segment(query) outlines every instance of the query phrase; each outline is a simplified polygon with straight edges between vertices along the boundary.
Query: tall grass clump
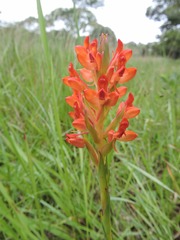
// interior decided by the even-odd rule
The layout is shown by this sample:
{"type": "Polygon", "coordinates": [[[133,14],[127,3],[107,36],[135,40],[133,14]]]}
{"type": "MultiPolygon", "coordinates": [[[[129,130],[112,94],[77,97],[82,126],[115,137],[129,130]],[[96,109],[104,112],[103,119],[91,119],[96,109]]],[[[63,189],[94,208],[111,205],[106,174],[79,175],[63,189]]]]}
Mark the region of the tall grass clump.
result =
{"type": "MultiPolygon", "coordinates": [[[[78,150],[64,142],[64,136],[71,126],[68,114],[69,110],[64,100],[69,95],[69,91],[62,83],[62,77],[67,75],[67,66],[70,61],[76,64],[73,51],[74,41],[70,38],[62,36],[47,34],[44,29],[44,21],[39,0],[38,9],[40,26],[38,34],[29,32],[23,29],[12,27],[0,29],[1,34],[0,49],[0,143],[0,240],[73,240],[103,239],[99,217],[99,198],[96,173],[86,151],[78,150]]],[[[178,214],[179,192],[179,121],[178,116],[180,115],[178,94],[180,77],[179,60],[174,61],[167,58],[137,57],[132,59],[131,64],[137,67],[138,71],[135,80],[127,84],[137,96],[135,104],[141,108],[141,114],[138,119],[132,120],[132,126],[139,136],[137,140],[130,144],[126,143],[117,145],[117,152],[111,154],[111,180],[110,191],[113,213],[112,221],[113,229],[113,239],[141,240],[161,240],[178,239],[178,226],[179,218],[178,214]]],[[[111,115],[107,116],[111,119],[111,115]]]]}

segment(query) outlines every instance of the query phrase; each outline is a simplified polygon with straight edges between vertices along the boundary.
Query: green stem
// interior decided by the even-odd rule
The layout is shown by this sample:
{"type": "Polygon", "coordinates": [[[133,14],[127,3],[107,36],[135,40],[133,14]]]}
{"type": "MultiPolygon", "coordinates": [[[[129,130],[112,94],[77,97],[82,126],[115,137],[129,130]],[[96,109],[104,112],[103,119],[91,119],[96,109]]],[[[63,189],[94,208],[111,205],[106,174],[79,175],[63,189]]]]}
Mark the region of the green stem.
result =
{"type": "Polygon", "coordinates": [[[102,156],[101,156],[98,168],[98,173],[100,188],[101,208],[102,206],[101,213],[101,219],[103,227],[104,232],[105,234],[106,240],[112,240],[111,225],[110,207],[110,203],[109,186],[109,172],[107,163],[107,159],[102,156]]]}

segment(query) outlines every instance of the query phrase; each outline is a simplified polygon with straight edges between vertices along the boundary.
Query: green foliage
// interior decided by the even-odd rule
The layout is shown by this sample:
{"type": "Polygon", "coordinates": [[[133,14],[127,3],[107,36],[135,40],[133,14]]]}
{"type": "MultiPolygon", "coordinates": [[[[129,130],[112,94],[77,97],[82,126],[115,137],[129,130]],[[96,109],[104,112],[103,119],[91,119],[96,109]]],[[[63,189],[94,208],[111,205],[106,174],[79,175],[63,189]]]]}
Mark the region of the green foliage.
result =
{"type": "Polygon", "coordinates": [[[46,16],[47,22],[48,24],[53,25],[55,21],[60,20],[61,20],[65,23],[66,30],[70,31],[72,34],[80,40],[80,35],[85,32],[89,32],[97,23],[96,18],[93,13],[89,10],[86,8],[91,7],[92,7],[96,8],[102,6],[104,1],[105,0],[72,0],[73,4],[73,8],[65,9],[60,8],[53,11],[48,15],[46,16]]]}
{"type": "Polygon", "coordinates": [[[47,22],[47,24],[51,26],[53,25],[55,21],[60,21],[62,20],[65,25],[65,29],[75,36],[77,37],[79,35],[80,37],[80,30],[82,34],[83,33],[86,32],[95,25],[96,25],[96,19],[92,12],[86,9],[82,8],[77,8],[64,9],[60,8],[53,11],[48,15],[46,16],[47,22]]]}
{"type": "Polygon", "coordinates": [[[169,30],[163,33],[160,38],[160,43],[157,43],[153,45],[153,49],[156,54],[163,55],[170,57],[175,59],[180,58],[180,31],[178,31],[171,29],[173,30],[169,30]]]}
{"type": "Polygon", "coordinates": [[[72,0],[73,4],[76,5],[77,8],[82,8],[91,7],[95,8],[100,7],[104,5],[104,0],[72,0]]]}
{"type": "Polygon", "coordinates": [[[155,0],[153,1],[155,4],[147,9],[146,14],[149,17],[157,21],[164,21],[164,23],[161,27],[162,30],[170,29],[171,28],[180,25],[180,4],[179,0],[155,0]]]}
{"type": "MultiPolygon", "coordinates": [[[[63,30],[64,34],[66,30],[68,32],[73,36],[71,37],[76,37],[80,42],[80,36],[87,32],[91,33],[94,29],[98,27],[98,24],[95,15],[91,12],[91,8],[96,8],[104,5],[104,0],[72,0],[73,6],[72,8],[59,8],[54,10],[49,14],[45,15],[46,23],[47,27],[53,28],[55,24],[55,23],[60,22],[64,24],[63,30]]],[[[20,27],[24,27],[25,29],[32,30],[38,32],[38,19],[34,17],[30,17],[20,22],[17,22],[16,25],[20,27]]]]}
{"type": "MultiPolygon", "coordinates": [[[[76,64],[74,52],[74,40],[71,36],[51,33],[47,37],[43,28],[42,12],[39,6],[39,14],[41,18],[41,37],[37,34],[29,32],[21,28],[1,28],[0,55],[0,164],[0,240],[8,240],[91,240],[103,239],[103,234],[100,222],[99,186],[97,182],[97,174],[86,151],[74,148],[67,144],[64,140],[65,133],[72,130],[70,118],[68,114],[70,110],[65,101],[65,97],[69,95],[69,89],[62,84],[62,77],[66,76],[69,62],[76,64]]],[[[178,96],[180,75],[179,60],[175,61],[165,58],[139,57],[133,57],[129,64],[138,68],[138,72],[135,79],[126,84],[135,96],[135,104],[141,108],[141,113],[139,117],[131,121],[132,129],[139,133],[138,140],[131,143],[117,144],[117,152],[112,153],[109,159],[111,165],[110,190],[112,205],[113,239],[144,240],[159,240],[174,239],[178,236],[178,227],[179,217],[178,213],[179,171],[179,121],[177,117],[180,113],[178,96]]],[[[110,114],[106,117],[111,119],[115,116],[110,114]]]]}
{"type": "Polygon", "coordinates": [[[165,22],[161,25],[162,34],[160,37],[160,42],[159,44],[155,44],[154,47],[155,52],[159,54],[160,53],[166,54],[166,56],[169,56],[176,59],[176,58],[180,58],[180,6],[180,1],[178,0],[154,0],[155,4],[155,5],[148,8],[146,14],[149,17],[157,21],[161,21],[165,22]]]}

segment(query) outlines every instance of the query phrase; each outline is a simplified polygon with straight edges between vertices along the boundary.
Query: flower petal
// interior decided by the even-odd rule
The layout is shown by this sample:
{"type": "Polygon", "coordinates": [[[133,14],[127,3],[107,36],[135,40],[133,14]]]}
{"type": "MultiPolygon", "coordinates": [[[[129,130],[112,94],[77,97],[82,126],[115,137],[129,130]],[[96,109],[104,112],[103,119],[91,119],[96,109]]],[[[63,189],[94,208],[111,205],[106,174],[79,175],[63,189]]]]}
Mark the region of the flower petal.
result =
{"type": "Polygon", "coordinates": [[[86,130],[86,128],[85,119],[83,118],[77,118],[79,119],[75,119],[72,124],[76,129],[82,131],[86,130]]]}
{"type": "Polygon", "coordinates": [[[137,70],[137,69],[132,67],[130,68],[126,68],[123,74],[120,78],[118,82],[121,83],[127,82],[133,78],[136,74],[137,70]]]}
{"type": "Polygon", "coordinates": [[[86,36],[84,40],[84,46],[87,50],[89,47],[89,36],[86,36]]]}
{"type": "Polygon", "coordinates": [[[125,102],[126,106],[129,107],[134,106],[132,104],[134,100],[134,97],[132,93],[129,93],[127,100],[125,102]]]}
{"type": "Polygon", "coordinates": [[[85,147],[85,140],[82,138],[81,138],[79,134],[66,134],[66,141],[72,145],[77,147],[81,148],[85,147]]]}
{"type": "Polygon", "coordinates": [[[109,98],[107,102],[108,107],[109,106],[113,106],[116,105],[117,102],[119,98],[119,95],[117,91],[116,91],[109,93],[109,97],[108,95],[109,98]]]}
{"type": "Polygon", "coordinates": [[[125,95],[127,91],[127,87],[122,86],[122,87],[117,88],[116,91],[117,91],[119,95],[119,99],[120,98],[125,95]]]}
{"type": "Polygon", "coordinates": [[[85,99],[91,104],[94,106],[97,106],[95,107],[99,106],[99,100],[97,92],[95,90],[88,88],[89,89],[85,89],[84,92],[85,99]]]}
{"type": "Polygon", "coordinates": [[[125,142],[134,140],[138,135],[134,132],[130,130],[129,130],[125,131],[125,132],[120,139],[117,140],[124,141],[125,142]]]}
{"type": "Polygon", "coordinates": [[[77,56],[78,60],[82,66],[90,70],[92,70],[96,69],[97,65],[94,58],[92,54],[87,51],[84,47],[80,46],[76,46],[75,49],[77,56]]]}
{"type": "Polygon", "coordinates": [[[118,40],[118,45],[115,52],[116,54],[117,52],[120,53],[123,49],[123,44],[121,40],[119,38],[118,40]]]}
{"type": "Polygon", "coordinates": [[[132,50],[130,49],[126,49],[122,51],[120,55],[121,56],[125,56],[126,60],[126,62],[129,60],[132,55],[132,50]]]}
{"type": "Polygon", "coordinates": [[[70,76],[71,77],[79,77],[79,76],[77,72],[74,68],[73,64],[71,63],[70,63],[68,68],[70,76]]]}
{"type": "Polygon", "coordinates": [[[136,117],[140,112],[140,109],[136,107],[132,106],[134,107],[131,107],[127,108],[126,113],[125,111],[124,117],[127,118],[127,119],[136,117]]]}
{"type": "Polygon", "coordinates": [[[80,68],[80,72],[84,80],[88,82],[93,82],[94,80],[94,75],[92,71],[85,68],[81,69],[80,68]]]}
{"type": "Polygon", "coordinates": [[[65,84],[73,89],[77,91],[82,91],[87,88],[87,86],[80,78],[76,77],[67,77],[63,78],[64,85],[65,84]]]}

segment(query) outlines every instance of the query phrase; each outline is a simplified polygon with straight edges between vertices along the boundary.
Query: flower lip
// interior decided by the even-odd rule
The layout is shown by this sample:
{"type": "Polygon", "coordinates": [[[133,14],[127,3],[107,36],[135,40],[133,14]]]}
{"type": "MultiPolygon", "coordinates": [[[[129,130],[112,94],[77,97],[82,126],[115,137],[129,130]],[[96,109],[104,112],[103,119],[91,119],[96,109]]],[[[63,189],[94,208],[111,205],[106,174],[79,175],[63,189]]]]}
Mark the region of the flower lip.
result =
{"type": "Polygon", "coordinates": [[[103,75],[99,77],[98,82],[98,89],[100,89],[98,90],[103,89],[107,92],[108,82],[106,75],[103,75]]]}
{"type": "Polygon", "coordinates": [[[105,100],[106,98],[106,92],[103,88],[101,89],[100,89],[98,93],[99,99],[100,100],[105,100]]]}

